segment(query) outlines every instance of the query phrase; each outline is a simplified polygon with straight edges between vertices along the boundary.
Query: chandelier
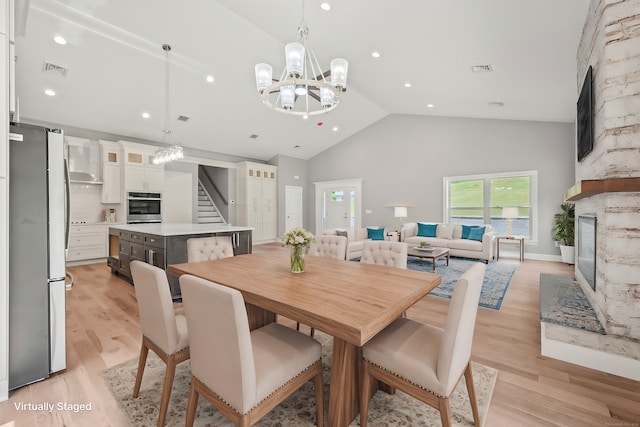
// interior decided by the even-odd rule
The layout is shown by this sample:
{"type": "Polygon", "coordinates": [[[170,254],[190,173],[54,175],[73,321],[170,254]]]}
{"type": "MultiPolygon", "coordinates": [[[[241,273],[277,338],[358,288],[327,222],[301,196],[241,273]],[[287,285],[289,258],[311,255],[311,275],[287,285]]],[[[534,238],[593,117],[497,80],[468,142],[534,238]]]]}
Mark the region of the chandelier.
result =
{"type": "Polygon", "coordinates": [[[174,142],[170,146],[157,150],[154,155],[153,162],[155,164],[162,164],[184,158],[183,149],[181,145],[173,141],[172,132],[169,124],[170,116],[170,112],[169,108],[170,104],[170,89],[169,85],[170,79],[170,69],[169,52],[172,47],[168,44],[163,44],[162,47],[166,54],[165,69],[166,82],[165,83],[165,125],[163,141],[169,143],[174,142]]]}
{"type": "Polygon", "coordinates": [[[260,63],[255,66],[256,85],[263,104],[277,111],[290,115],[301,116],[305,119],[312,115],[324,114],[336,108],[340,101],[342,93],[346,91],[346,84],[348,68],[348,60],[341,58],[333,59],[330,64],[330,70],[323,72],[315,55],[308,42],[309,31],[304,19],[304,0],[303,7],[302,21],[297,30],[298,40],[285,46],[285,56],[286,66],[282,72],[279,80],[273,79],[273,71],[271,65],[264,63],[260,63]]]}

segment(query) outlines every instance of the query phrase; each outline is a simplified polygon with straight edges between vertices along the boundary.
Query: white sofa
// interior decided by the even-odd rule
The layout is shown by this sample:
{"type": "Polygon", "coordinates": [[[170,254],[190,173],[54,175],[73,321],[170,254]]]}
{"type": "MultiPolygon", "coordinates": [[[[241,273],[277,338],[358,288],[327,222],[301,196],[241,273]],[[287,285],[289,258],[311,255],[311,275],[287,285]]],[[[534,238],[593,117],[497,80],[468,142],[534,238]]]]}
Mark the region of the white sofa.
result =
{"type": "MultiPolygon", "coordinates": [[[[361,257],[363,249],[363,242],[368,240],[368,232],[367,228],[357,228],[353,230],[345,229],[341,229],[325,229],[323,234],[328,235],[336,235],[338,231],[342,233],[346,232],[348,243],[347,242],[346,259],[349,260],[361,257]]],[[[385,228],[383,235],[386,239],[387,230],[385,228]]]]}
{"type": "Polygon", "coordinates": [[[430,222],[423,222],[423,224],[437,224],[436,233],[436,237],[430,237],[418,236],[418,223],[404,223],[401,233],[401,240],[409,244],[410,247],[419,245],[421,241],[426,241],[433,246],[449,248],[451,256],[481,259],[487,263],[493,256],[493,241],[495,233],[492,226],[485,224],[485,231],[481,240],[462,239],[462,225],[458,224],[446,224],[430,222]]]}

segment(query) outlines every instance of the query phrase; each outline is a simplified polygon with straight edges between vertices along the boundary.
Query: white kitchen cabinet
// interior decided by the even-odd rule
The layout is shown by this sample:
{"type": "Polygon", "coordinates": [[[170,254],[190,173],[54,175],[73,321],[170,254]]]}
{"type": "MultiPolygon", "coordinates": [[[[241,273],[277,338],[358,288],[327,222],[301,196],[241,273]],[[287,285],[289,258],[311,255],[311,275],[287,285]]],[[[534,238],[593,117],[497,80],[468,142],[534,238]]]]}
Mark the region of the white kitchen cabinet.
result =
{"type": "Polygon", "coordinates": [[[124,186],[126,191],[162,192],[164,183],[164,165],[157,165],[153,164],[153,157],[157,148],[123,141],[120,141],[123,147],[124,159],[124,186]]]}
{"type": "Polygon", "coordinates": [[[273,166],[249,162],[240,162],[236,170],[237,186],[237,225],[254,227],[253,238],[254,243],[273,241],[277,239],[277,204],[276,200],[277,192],[277,167],[273,166]]]}
{"type": "Polygon", "coordinates": [[[94,224],[86,225],[72,225],[70,229],[69,246],[67,256],[67,261],[82,261],[107,257],[107,229],[106,225],[100,224],[94,224]]]}
{"type": "Polygon", "coordinates": [[[119,144],[108,141],[99,141],[102,148],[102,177],[103,181],[102,194],[102,203],[107,204],[120,204],[122,201],[122,151],[119,144]]]}

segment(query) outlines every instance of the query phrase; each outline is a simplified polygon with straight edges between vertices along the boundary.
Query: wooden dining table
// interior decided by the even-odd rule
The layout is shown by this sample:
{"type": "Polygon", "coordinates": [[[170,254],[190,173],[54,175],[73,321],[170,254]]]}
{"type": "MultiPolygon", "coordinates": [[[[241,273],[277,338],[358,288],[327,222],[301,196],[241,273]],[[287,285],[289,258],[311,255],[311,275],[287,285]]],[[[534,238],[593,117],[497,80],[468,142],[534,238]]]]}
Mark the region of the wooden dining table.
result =
{"type": "Polygon", "coordinates": [[[359,398],[359,378],[362,346],[419,300],[440,284],[440,276],[432,273],[311,256],[306,257],[306,270],[302,273],[291,273],[289,266],[289,252],[284,249],[231,257],[217,260],[170,265],[167,272],[177,276],[189,274],[239,290],[245,300],[251,330],[275,321],[278,314],[331,335],[334,339],[332,358],[328,415],[328,425],[333,427],[348,426],[358,414],[359,398]]]}

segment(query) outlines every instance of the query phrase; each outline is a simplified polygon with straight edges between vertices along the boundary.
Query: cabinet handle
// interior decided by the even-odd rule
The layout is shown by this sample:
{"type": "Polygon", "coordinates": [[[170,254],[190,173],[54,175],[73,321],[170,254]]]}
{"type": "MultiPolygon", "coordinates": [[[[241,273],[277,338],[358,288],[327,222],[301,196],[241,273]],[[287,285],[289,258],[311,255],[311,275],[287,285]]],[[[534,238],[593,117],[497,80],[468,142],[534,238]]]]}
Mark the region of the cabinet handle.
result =
{"type": "Polygon", "coordinates": [[[147,263],[154,265],[155,265],[155,251],[151,249],[148,249],[147,263]]]}

